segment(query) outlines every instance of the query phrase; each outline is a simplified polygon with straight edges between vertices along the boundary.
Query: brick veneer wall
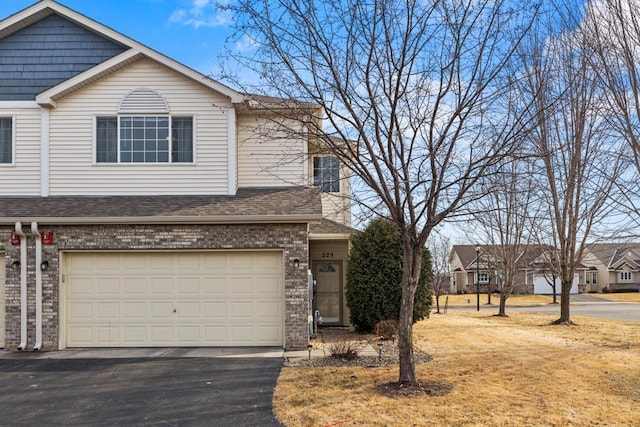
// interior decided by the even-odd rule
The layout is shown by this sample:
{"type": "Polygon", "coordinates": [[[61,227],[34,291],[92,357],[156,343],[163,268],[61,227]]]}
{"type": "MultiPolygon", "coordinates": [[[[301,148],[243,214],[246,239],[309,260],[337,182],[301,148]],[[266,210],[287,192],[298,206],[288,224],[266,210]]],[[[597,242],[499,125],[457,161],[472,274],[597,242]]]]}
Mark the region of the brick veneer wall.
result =
{"type": "MultiPolygon", "coordinates": [[[[54,245],[43,245],[43,260],[49,260],[49,269],[43,272],[43,350],[54,350],[59,348],[59,298],[60,252],[81,250],[92,251],[115,250],[195,250],[218,249],[278,249],[283,251],[285,299],[284,329],[286,349],[306,348],[308,341],[308,296],[307,277],[308,241],[306,224],[206,225],[98,225],[76,226],[50,226],[40,223],[39,230],[50,230],[54,232],[54,245]],[[300,261],[300,268],[294,268],[292,261],[297,257],[300,261]]],[[[0,227],[0,233],[5,236],[4,243],[6,276],[5,289],[6,307],[5,326],[5,349],[16,350],[20,340],[20,271],[11,267],[12,260],[20,259],[20,245],[10,245],[9,235],[13,228],[0,227]]],[[[32,348],[35,340],[35,238],[28,237],[28,349],[32,348]]],[[[23,229],[29,230],[30,224],[25,222],[23,229]]]]}

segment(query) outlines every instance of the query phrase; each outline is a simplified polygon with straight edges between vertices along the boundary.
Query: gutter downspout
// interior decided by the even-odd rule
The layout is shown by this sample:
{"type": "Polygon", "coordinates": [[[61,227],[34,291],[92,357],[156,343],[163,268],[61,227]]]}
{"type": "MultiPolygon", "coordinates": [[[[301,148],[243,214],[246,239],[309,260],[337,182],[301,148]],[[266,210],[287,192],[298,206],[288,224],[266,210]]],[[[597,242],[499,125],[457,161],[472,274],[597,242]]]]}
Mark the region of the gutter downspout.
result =
{"type": "Polygon", "coordinates": [[[31,233],[35,238],[35,274],[36,286],[35,290],[36,306],[36,342],[33,348],[34,351],[39,351],[42,346],[42,271],[41,267],[42,259],[42,246],[41,235],[38,229],[38,222],[31,222],[31,233]]]}
{"type": "Polygon", "coordinates": [[[21,342],[17,349],[21,351],[25,349],[27,345],[27,244],[26,235],[23,231],[21,222],[15,222],[15,230],[20,238],[20,265],[21,271],[20,284],[20,296],[21,304],[20,308],[21,326],[21,342]]]}

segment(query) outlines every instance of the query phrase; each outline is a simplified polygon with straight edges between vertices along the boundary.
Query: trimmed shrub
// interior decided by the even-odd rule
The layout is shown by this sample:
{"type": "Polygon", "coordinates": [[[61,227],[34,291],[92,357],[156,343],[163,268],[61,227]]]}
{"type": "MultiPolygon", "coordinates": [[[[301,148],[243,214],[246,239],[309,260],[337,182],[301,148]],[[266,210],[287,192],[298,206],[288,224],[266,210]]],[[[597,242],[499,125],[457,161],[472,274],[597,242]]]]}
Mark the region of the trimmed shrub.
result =
{"type": "MultiPolygon", "coordinates": [[[[364,232],[352,236],[352,247],[350,253],[347,274],[346,300],[350,311],[350,321],[358,332],[373,332],[378,321],[393,319],[399,321],[401,298],[402,262],[403,254],[401,237],[396,225],[387,220],[378,219],[371,222],[364,232]]],[[[420,281],[415,295],[413,317],[414,323],[428,316],[432,305],[431,284],[432,278],[430,256],[425,248],[420,281]]]]}

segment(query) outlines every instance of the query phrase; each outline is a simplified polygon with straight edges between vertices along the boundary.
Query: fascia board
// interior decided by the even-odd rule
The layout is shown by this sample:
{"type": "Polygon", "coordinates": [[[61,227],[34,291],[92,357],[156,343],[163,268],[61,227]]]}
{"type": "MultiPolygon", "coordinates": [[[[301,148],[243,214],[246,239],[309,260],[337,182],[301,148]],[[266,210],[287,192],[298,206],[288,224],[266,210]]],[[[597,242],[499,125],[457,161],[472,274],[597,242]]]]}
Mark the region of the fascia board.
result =
{"type": "Polygon", "coordinates": [[[266,215],[262,216],[182,216],[178,217],[164,216],[130,217],[27,217],[5,218],[0,218],[0,224],[12,225],[18,222],[37,222],[41,224],[52,225],[87,225],[110,224],[229,224],[282,223],[305,223],[316,220],[321,219],[322,215],[266,215]]]}

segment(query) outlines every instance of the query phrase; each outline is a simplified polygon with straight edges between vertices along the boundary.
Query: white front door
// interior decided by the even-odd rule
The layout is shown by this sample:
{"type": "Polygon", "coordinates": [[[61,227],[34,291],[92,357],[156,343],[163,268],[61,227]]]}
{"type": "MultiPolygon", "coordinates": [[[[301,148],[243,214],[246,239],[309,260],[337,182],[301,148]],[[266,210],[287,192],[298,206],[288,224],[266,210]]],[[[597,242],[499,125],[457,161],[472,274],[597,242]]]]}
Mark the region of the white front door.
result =
{"type": "Polygon", "coordinates": [[[226,252],[133,252],[65,253],[64,294],[65,338],[67,347],[155,347],[178,346],[282,346],[284,342],[284,286],[282,253],[277,251],[230,251],[226,252]]]}

